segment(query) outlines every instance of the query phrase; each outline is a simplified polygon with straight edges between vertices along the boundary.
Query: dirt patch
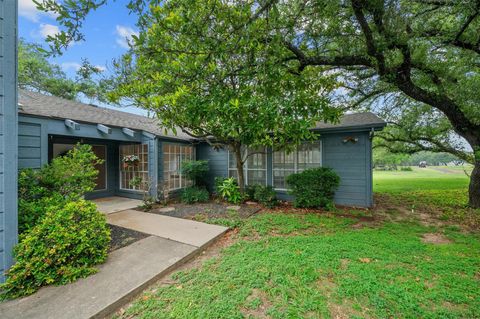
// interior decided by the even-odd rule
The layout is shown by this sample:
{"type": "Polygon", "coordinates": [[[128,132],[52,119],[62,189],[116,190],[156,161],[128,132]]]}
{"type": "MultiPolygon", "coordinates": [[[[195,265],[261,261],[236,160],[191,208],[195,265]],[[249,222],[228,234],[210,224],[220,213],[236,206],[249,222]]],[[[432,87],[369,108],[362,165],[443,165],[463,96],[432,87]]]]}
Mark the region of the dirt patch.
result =
{"type": "Polygon", "coordinates": [[[415,206],[409,207],[409,203],[399,202],[392,195],[382,194],[375,194],[375,202],[374,213],[378,218],[382,218],[386,221],[400,222],[405,221],[411,221],[418,222],[425,226],[441,226],[449,224],[440,219],[441,213],[428,208],[415,206]]]}
{"type": "Polygon", "coordinates": [[[424,233],[422,237],[422,242],[426,243],[437,244],[435,245],[443,244],[447,244],[452,243],[452,241],[443,235],[438,233],[424,233]]]}
{"type": "Polygon", "coordinates": [[[130,229],[114,225],[108,224],[110,228],[111,232],[111,239],[109,248],[109,252],[125,247],[133,243],[150,236],[150,235],[130,229]]]}
{"type": "MultiPolygon", "coordinates": [[[[161,212],[162,206],[156,207],[149,211],[149,213],[159,214],[174,217],[189,219],[194,219],[198,215],[202,215],[208,218],[227,218],[232,212],[227,208],[232,206],[231,204],[220,202],[210,202],[206,203],[189,204],[179,203],[172,203],[168,206],[174,208],[174,210],[166,212],[161,212]]],[[[239,205],[239,209],[233,212],[241,218],[247,218],[258,212],[262,207],[259,205],[249,205],[243,204],[239,205]]]]}
{"type": "Polygon", "coordinates": [[[258,289],[253,289],[251,293],[247,298],[245,302],[247,306],[241,309],[242,314],[247,318],[251,317],[256,318],[264,319],[271,318],[267,313],[268,309],[272,307],[272,303],[269,300],[265,292],[258,289]],[[249,307],[248,305],[254,305],[249,307]]]}

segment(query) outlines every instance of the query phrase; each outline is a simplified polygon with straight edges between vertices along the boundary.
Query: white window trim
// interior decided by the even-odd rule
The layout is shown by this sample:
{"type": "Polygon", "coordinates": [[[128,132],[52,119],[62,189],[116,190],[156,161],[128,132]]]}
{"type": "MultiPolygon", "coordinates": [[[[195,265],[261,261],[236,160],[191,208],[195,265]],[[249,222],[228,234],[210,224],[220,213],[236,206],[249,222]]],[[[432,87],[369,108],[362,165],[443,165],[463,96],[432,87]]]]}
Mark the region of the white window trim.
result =
{"type": "MultiPolygon", "coordinates": [[[[256,168],[250,169],[248,167],[248,160],[246,160],[243,167],[244,173],[244,181],[246,186],[249,185],[248,180],[248,171],[264,171],[265,173],[265,185],[268,185],[268,166],[269,168],[268,159],[268,148],[264,146],[265,150],[265,157],[266,155],[265,163],[265,167],[264,169],[260,169],[256,168]]],[[[235,171],[236,173],[237,169],[235,168],[230,168],[230,158],[231,154],[230,150],[228,150],[227,165],[227,176],[230,177],[230,171],[235,171]]],[[[248,153],[248,147],[247,149],[247,155],[248,153]]]]}
{"type": "MultiPolygon", "coordinates": [[[[185,147],[191,147],[192,149],[192,160],[196,160],[196,148],[192,145],[188,144],[174,143],[163,143],[169,145],[180,146],[180,153],[172,153],[170,152],[166,154],[170,155],[171,154],[180,155],[180,159],[181,159],[184,146],[185,147]]],[[[183,185],[183,175],[181,172],[181,166],[182,162],[180,161],[178,166],[179,184],[180,186],[176,188],[168,188],[168,192],[180,190],[190,186],[187,181],[187,185],[183,185]]],[[[163,182],[165,183],[167,180],[165,180],[165,171],[164,167],[165,163],[165,151],[164,153],[162,149],[163,162],[162,165],[163,170],[162,175],[163,173],[163,182]]],[[[169,170],[167,172],[169,173],[174,172],[169,170]]],[[[171,180],[169,179],[168,179],[169,182],[171,180]]]]}
{"type": "MultiPolygon", "coordinates": [[[[289,169],[276,169],[274,168],[273,155],[274,152],[272,150],[272,177],[271,184],[274,188],[275,191],[287,192],[289,190],[286,188],[276,188],[274,184],[274,172],[275,170],[288,171],[293,171],[293,174],[298,173],[298,149],[297,149],[293,152],[295,152],[294,161],[294,168],[293,170],[289,169]]],[[[319,139],[320,155],[320,166],[318,167],[323,167],[323,141],[319,139]]]]}
{"type": "MultiPolygon", "coordinates": [[[[122,185],[123,184],[121,162],[122,164],[122,160],[123,159],[119,158],[119,168],[118,166],[119,174],[119,189],[120,191],[138,193],[142,193],[145,191],[140,189],[123,188],[122,185]]],[[[139,143],[141,144],[134,144],[137,145],[147,145],[147,160],[149,160],[148,157],[149,151],[150,153],[150,148],[148,144],[144,143],[139,143]]],[[[149,171],[148,170],[146,171],[141,171],[142,174],[146,172],[147,174],[148,175],[149,175],[149,171]]],[[[121,145],[118,146],[119,150],[119,154],[120,152],[120,147],[121,145]]],[[[147,167],[149,165],[148,163],[147,167]]]]}

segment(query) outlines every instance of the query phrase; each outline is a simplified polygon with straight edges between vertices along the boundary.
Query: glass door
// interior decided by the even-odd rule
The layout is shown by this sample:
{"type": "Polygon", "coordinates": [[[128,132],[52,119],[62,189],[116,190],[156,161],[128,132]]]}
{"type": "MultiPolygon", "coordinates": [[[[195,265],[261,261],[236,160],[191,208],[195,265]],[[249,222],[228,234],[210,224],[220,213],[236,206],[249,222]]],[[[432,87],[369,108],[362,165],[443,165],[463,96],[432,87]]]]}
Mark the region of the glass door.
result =
{"type": "Polygon", "coordinates": [[[148,168],[148,144],[133,144],[131,145],[121,145],[119,149],[120,161],[120,189],[140,191],[148,190],[149,181],[148,168]]]}

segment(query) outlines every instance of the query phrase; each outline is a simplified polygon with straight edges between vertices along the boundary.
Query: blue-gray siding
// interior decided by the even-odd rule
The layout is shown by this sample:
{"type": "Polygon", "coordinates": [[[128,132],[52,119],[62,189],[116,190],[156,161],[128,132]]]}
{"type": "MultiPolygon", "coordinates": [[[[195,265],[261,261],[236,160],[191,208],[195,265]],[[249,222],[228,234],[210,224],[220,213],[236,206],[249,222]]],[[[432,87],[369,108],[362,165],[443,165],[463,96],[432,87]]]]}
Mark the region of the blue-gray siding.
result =
{"type": "Polygon", "coordinates": [[[13,263],[12,250],[17,241],[17,118],[16,47],[17,29],[16,31],[17,19],[17,1],[13,0],[0,0],[0,282],[4,281],[4,271],[13,263]]]}
{"type": "MultiPolygon", "coordinates": [[[[335,195],[335,204],[350,206],[369,207],[373,205],[372,179],[371,162],[371,142],[367,131],[359,132],[351,132],[325,133],[321,135],[322,155],[322,165],[325,167],[331,167],[341,177],[340,185],[335,195]],[[357,143],[348,142],[344,144],[343,139],[350,136],[358,139],[357,143]]],[[[209,186],[212,189],[215,176],[227,176],[228,172],[228,152],[225,150],[214,150],[208,144],[202,143],[197,148],[197,159],[202,159],[209,160],[210,169],[208,178],[209,186]]],[[[271,150],[267,155],[267,183],[272,186],[272,161],[271,150]]],[[[285,192],[277,192],[279,198],[287,200],[293,199],[290,195],[285,192]]]]}
{"type": "Polygon", "coordinates": [[[228,154],[226,150],[222,149],[217,150],[212,148],[211,146],[205,143],[202,143],[197,146],[196,153],[197,160],[208,160],[209,164],[209,170],[207,178],[208,186],[210,190],[213,190],[215,177],[228,177],[228,154]]]}
{"type": "Polygon", "coordinates": [[[105,134],[98,130],[95,124],[80,123],[80,130],[74,130],[65,126],[64,120],[60,119],[47,118],[24,115],[19,115],[18,152],[18,165],[20,169],[25,168],[39,168],[43,165],[48,162],[49,154],[49,138],[63,138],[80,139],[85,143],[97,145],[105,145],[107,149],[107,189],[90,193],[86,198],[93,198],[116,195],[141,199],[143,194],[137,191],[119,190],[119,145],[123,144],[138,143],[145,143],[149,145],[149,167],[152,183],[156,184],[156,166],[155,155],[157,151],[156,144],[154,139],[139,132],[133,138],[123,133],[121,128],[112,128],[111,134],[105,134]]]}

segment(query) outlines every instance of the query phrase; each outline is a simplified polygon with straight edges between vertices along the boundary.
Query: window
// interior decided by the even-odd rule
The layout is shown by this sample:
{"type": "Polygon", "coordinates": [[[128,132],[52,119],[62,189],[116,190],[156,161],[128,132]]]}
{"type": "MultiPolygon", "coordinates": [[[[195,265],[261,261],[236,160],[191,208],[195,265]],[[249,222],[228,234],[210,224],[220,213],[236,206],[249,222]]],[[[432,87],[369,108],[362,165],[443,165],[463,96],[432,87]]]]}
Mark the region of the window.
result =
{"type": "Polygon", "coordinates": [[[321,145],[320,141],[302,143],[296,150],[288,154],[286,151],[277,151],[273,153],[273,186],[277,189],[287,189],[286,178],[291,174],[300,172],[307,169],[321,166],[321,145]]]}
{"type": "MultiPolygon", "coordinates": [[[[242,154],[243,160],[247,155],[247,150],[249,155],[244,165],[244,173],[245,183],[248,185],[254,185],[258,184],[262,185],[266,185],[267,179],[267,159],[266,148],[259,148],[255,149],[243,149],[242,154]]],[[[233,153],[229,152],[229,176],[237,178],[236,159],[233,153]]]]}
{"type": "Polygon", "coordinates": [[[192,185],[192,181],[187,180],[181,173],[181,167],[183,162],[195,160],[195,150],[193,146],[189,145],[163,143],[163,170],[164,181],[168,190],[174,190],[184,188],[192,185]]]}
{"type": "Polygon", "coordinates": [[[148,144],[133,144],[131,145],[122,145],[119,147],[120,163],[120,189],[127,190],[134,190],[138,191],[147,190],[149,181],[148,168],[148,144]]]}

